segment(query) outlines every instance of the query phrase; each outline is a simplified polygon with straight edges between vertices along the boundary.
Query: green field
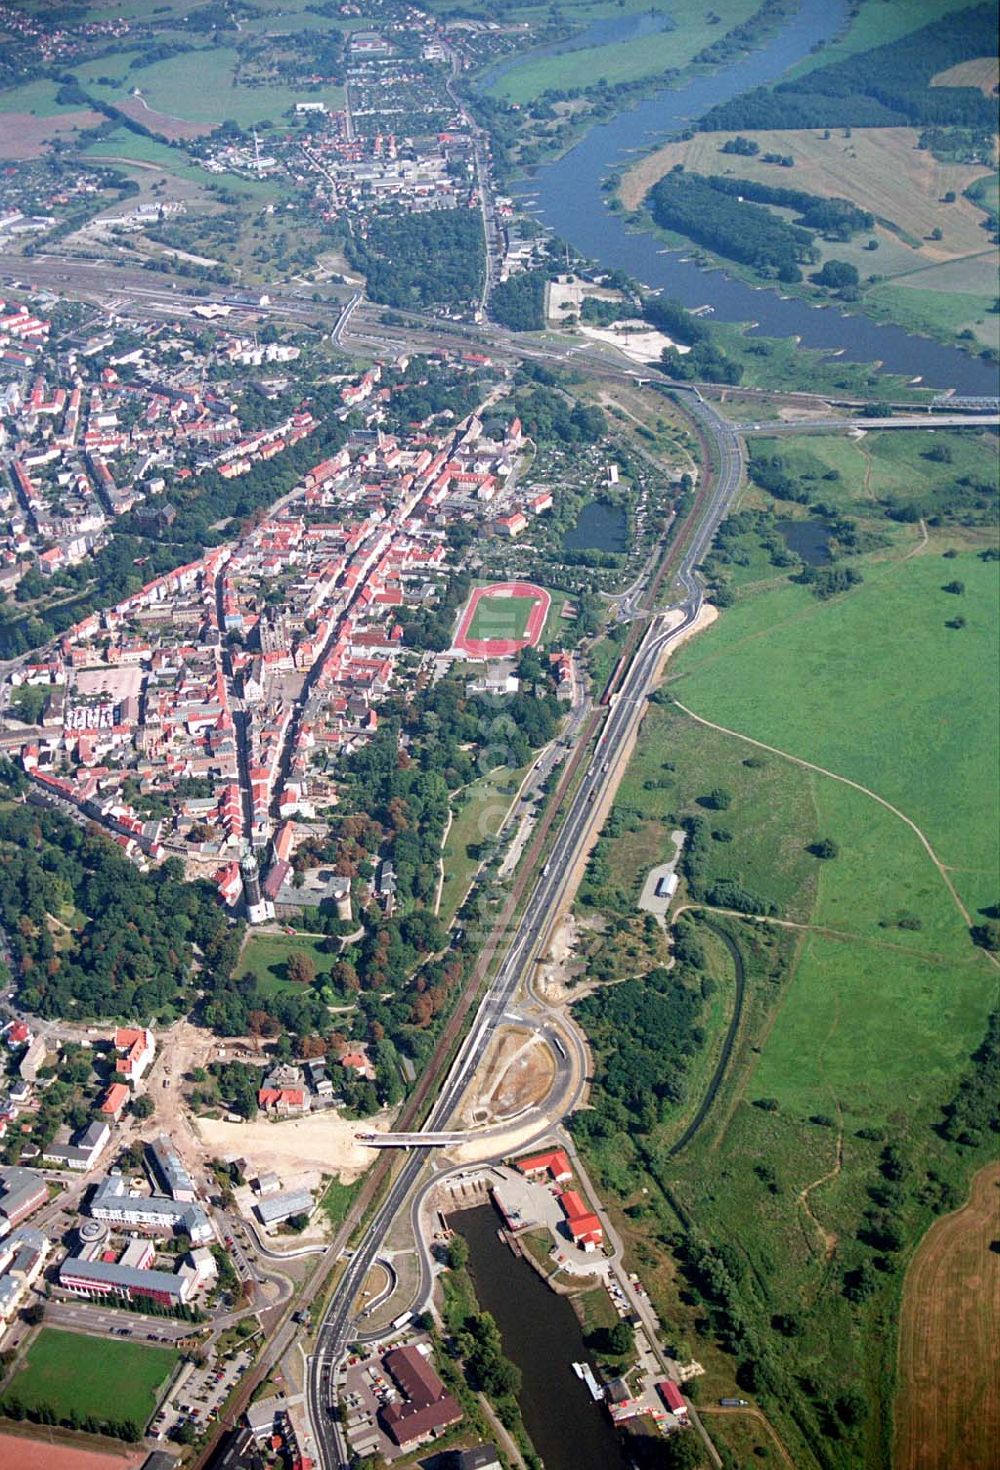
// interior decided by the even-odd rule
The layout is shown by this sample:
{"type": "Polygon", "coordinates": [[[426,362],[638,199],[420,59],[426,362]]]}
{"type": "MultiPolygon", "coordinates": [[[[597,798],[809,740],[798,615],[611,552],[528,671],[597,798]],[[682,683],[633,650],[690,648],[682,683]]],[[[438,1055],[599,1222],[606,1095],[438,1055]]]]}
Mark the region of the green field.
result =
{"type": "Polygon", "coordinates": [[[465,637],[476,640],[507,639],[517,640],[524,637],[528,622],[536,600],[531,597],[510,596],[481,597],[465,637]]]}
{"type": "MultiPolygon", "coordinates": [[[[581,896],[615,924],[632,914],[643,875],[671,852],[668,833],[684,817],[703,817],[701,891],[727,878],[774,907],[773,920],[726,919],[748,966],[744,1008],[734,1053],[703,1127],[677,1157],[666,1152],[705,1084],[729,989],[710,952],[705,969],[716,981],[707,1047],[690,1065],[690,1100],[668,1111],[647,1135],[623,1128],[590,1144],[591,1159],[668,1332],[705,1365],[701,1401],[741,1393],[764,1410],[796,1467],[855,1470],[890,1464],[896,1325],[904,1262],[936,1212],[954,1205],[992,1145],[964,1149],[945,1143],[935,1129],[997,1002],[997,970],[969,938],[968,926],[943,876],[910,826],[864,792],[692,720],[671,701],[676,698],[698,715],[870,787],[919,825],[941,859],[973,923],[997,900],[997,564],[979,559],[990,532],[945,524],[918,556],[919,527],[885,521],[875,499],[885,494],[921,499],[941,476],[985,479],[995,463],[995,443],[972,434],[872,435],[857,442],[839,437],[755,442],[755,450],[776,451],[814,496],[889,534],[887,545],[858,562],[865,582],[846,595],[823,603],[758,553],[732,570],[736,601],[669,664],[664,695],[649,708],[638,744],[581,896]],[[706,1330],[706,1288],[662,1242],[683,1233],[722,1249],[745,1336],[738,1350],[726,1349],[726,1331],[706,1330]],[[899,1242],[879,1255],[866,1214],[887,1189],[899,1242]],[[887,1183],[882,1150],[891,1143],[903,1159],[898,1184],[887,1183]],[[869,1298],[852,1302],[845,1287],[862,1268],[871,1276],[869,1298]],[[853,1423],[837,1419],[834,1406],[847,1390],[855,1395],[853,1423]],[[838,855],[825,862],[810,849],[825,836],[837,843],[838,855]],[[923,458],[929,444],[949,448],[951,464],[923,458]],[[941,589],[953,579],[966,584],[960,598],[941,589]],[[719,787],[727,794],[722,809],[705,800],[719,787]],[[944,626],[960,609],[965,628],[944,626]]],[[[710,1418],[706,1426],[726,1444],[746,1446],[731,1424],[710,1418]]],[[[764,492],[750,490],[747,503],[767,504],[764,492]]],[[[781,514],[810,514],[782,502],[781,514]]]]}
{"type": "Polygon", "coordinates": [[[442,853],[444,873],[439,914],[442,924],[450,924],[463,900],[482,859],[483,844],[488,842],[495,836],[526,773],[526,767],[513,772],[508,766],[502,766],[477,780],[453,802],[454,816],[442,853]]]}
{"type": "MultiPolygon", "coordinates": [[[[678,0],[668,8],[676,28],[633,39],[535,59],[530,56],[489,89],[494,95],[524,104],[548,90],[590,86],[602,81],[612,84],[656,77],[665,70],[688,66],[693,56],[754,13],[756,0],[729,0],[711,9],[694,0],[678,0]],[[722,17],[721,23],[713,25],[710,18],[713,13],[722,17]]],[[[645,0],[626,0],[623,6],[569,7],[560,13],[566,21],[580,27],[603,16],[649,13],[649,7],[645,0]]]]}
{"type": "Polygon", "coordinates": [[[130,70],[130,56],[124,53],[85,63],[76,70],[79,81],[96,96],[113,103],[126,100],[131,87],[138,85],[150,109],[193,122],[215,125],[230,119],[244,128],[267,121],[278,122],[284,112],[297,102],[314,96],[337,108],[343,101],[342,89],[330,86],[314,94],[306,88],[272,84],[250,85],[239,80],[240,58],[235,48],[223,44],[194,50],[153,63],[136,71],[130,70]],[[112,88],[98,83],[100,76],[116,81],[112,88]]]}
{"type": "Polygon", "coordinates": [[[789,585],[734,607],[679,657],[672,669],[672,692],[698,714],[859,782],[901,809],[922,828],[971,908],[995,902],[995,839],[1000,813],[994,773],[999,755],[994,674],[997,627],[997,566],[965,552],[951,561],[931,554],[868,570],[865,585],[847,597],[821,604],[804,588],[789,585]],[[961,599],[943,592],[941,586],[958,578],[967,588],[961,599]],[[945,625],[960,610],[967,626],[957,631],[945,625]]]}
{"type": "Polygon", "coordinates": [[[180,1355],[173,1351],[44,1327],[29,1349],[25,1359],[3,1397],[8,1401],[17,1398],[27,1411],[49,1407],[60,1421],[75,1416],[81,1421],[90,1417],[102,1423],[134,1422],[141,1431],[151,1417],[180,1355]]]}

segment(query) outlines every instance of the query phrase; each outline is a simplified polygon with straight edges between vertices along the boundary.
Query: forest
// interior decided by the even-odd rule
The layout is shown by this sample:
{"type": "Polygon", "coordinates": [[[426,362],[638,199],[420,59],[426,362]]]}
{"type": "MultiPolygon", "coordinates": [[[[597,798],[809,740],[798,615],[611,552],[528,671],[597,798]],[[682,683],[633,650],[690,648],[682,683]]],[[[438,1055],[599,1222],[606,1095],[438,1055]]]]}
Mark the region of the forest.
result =
{"type": "Polygon", "coordinates": [[[478,210],[458,209],[372,219],[366,239],[351,236],[345,245],[349,263],[366,275],[368,295],[374,300],[398,308],[422,309],[437,306],[464,307],[477,300],[484,284],[485,246],[482,220],[478,210]]]}
{"type": "MultiPolygon", "coordinates": [[[[712,981],[699,981],[692,965],[680,959],[672,972],[657,968],[645,977],[598,990],[581,1000],[573,1010],[597,1056],[596,1077],[591,1110],[573,1115],[574,1132],[605,1138],[617,1131],[648,1133],[668,1111],[684,1101],[686,1093],[686,1075],[692,1056],[704,1045],[705,1037],[700,1022],[712,981]]],[[[691,959],[702,959],[698,945],[691,944],[691,959]]]]}
{"type": "Polygon", "coordinates": [[[19,986],[19,1001],[27,1010],[45,1017],[87,1016],[148,1018],[159,1012],[185,1010],[192,999],[193,944],[204,953],[201,981],[209,989],[228,980],[238,952],[240,931],[225,918],[208,883],[185,883],[181,862],[172,858],[152,873],[142,874],[102,833],[80,827],[60,813],[35,805],[0,807],[0,912],[19,986]]]}
{"type": "Polygon", "coordinates": [[[951,125],[996,131],[995,103],[972,87],[930,87],[934,75],[966,60],[995,54],[998,19],[997,3],[985,3],[951,14],[868,52],[860,52],[772,88],[759,88],[709,110],[697,124],[700,131],[718,131],[836,127],[936,126],[951,125]]]}
{"type": "Polygon", "coordinates": [[[722,188],[715,187],[715,181],[698,175],[672,171],[655,185],[648,197],[654,220],[663,228],[675,231],[705,247],[785,282],[796,282],[802,279],[801,265],[813,262],[817,257],[812,234],[799,226],[788,224],[758,204],[741,202],[722,188]]]}
{"type": "Polygon", "coordinates": [[[545,271],[524,271],[495,286],[490,294],[490,313],[497,322],[515,331],[530,331],[543,330],[545,325],[545,298],[548,276],[545,271]]]}
{"type": "Polygon", "coordinates": [[[766,205],[798,211],[797,225],[834,239],[845,241],[860,231],[870,231],[874,225],[874,216],[847,200],[814,195],[802,190],[725,176],[711,176],[705,180],[718,192],[766,205]]]}

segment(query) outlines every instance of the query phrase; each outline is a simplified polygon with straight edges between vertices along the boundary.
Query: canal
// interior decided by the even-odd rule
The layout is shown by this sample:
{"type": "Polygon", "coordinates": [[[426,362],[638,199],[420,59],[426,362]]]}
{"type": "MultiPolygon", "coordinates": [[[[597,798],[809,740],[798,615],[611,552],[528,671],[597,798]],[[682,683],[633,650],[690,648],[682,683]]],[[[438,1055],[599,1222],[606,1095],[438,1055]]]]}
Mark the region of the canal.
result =
{"type": "Polygon", "coordinates": [[[517,1365],[523,1377],[519,1402],[527,1431],[547,1470],[626,1470],[619,1441],[602,1405],[595,1403],[572,1369],[572,1362],[593,1361],[585,1346],[581,1327],[569,1300],[551,1291],[530,1265],[515,1256],[497,1236],[502,1221],[491,1204],[451,1215],[448,1223],[464,1237],[469,1247],[469,1267],[481,1308],[493,1315],[500,1331],[506,1356],[517,1365]]]}
{"type": "MultiPolygon", "coordinates": [[[[561,157],[532,171],[514,189],[523,206],[576,249],[608,268],[621,268],[650,288],[659,289],[692,309],[710,305],[717,320],[755,324],[754,330],[769,337],[796,337],[803,345],[835,353],[852,362],[881,363],[886,370],[939,387],[979,396],[997,393],[998,369],[964,352],[833,307],[820,308],[769,289],[757,289],[718,270],[706,271],[677,251],[666,251],[658,233],[630,228],[621,215],[610,212],[600,183],[611,171],[620,170],[668,137],[689,128],[711,107],[755,87],[774,82],[822,41],[834,37],[848,15],[846,0],[804,0],[799,11],[763,47],[710,74],[697,76],[680,88],[660,90],[639,105],[589,129],[580,141],[561,157]]],[[[578,48],[608,38],[593,29],[569,43],[578,48]]],[[[503,63],[511,71],[519,63],[503,63]]]]}

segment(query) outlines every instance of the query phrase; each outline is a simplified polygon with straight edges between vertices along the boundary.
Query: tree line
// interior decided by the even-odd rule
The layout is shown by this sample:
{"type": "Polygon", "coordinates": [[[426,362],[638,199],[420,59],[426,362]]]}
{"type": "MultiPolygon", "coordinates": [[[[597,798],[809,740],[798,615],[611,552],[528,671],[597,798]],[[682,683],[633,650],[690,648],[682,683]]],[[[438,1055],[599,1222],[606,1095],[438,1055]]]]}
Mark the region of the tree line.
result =
{"type": "Polygon", "coordinates": [[[956,125],[996,131],[995,103],[972,87],[930,87],[932,76],[960,62],[995,53],[999,9],[995,3],[984,3],[944,17],[895,40],[848,57],[771,88],[762,87],[710,109],[697,124],[700,131],[863,127],[956,125]]]}

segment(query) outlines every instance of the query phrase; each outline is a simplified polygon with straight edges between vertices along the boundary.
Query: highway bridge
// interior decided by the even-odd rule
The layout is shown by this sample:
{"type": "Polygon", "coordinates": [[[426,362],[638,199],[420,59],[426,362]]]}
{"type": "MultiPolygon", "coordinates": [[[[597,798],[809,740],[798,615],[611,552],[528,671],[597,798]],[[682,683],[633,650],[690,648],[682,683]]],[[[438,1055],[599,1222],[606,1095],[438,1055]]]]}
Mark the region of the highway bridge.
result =
{"type": "Polygon", "coordinates": [[[367,1147],[376,1148],[434,1148],[458,1145],[466,1141],[471,1135],[466,1131],[446,1132],[421,1131],[417,1132],[384,1133],[376,1132],[357,1132],[354,1139],[367,1147]]]}

